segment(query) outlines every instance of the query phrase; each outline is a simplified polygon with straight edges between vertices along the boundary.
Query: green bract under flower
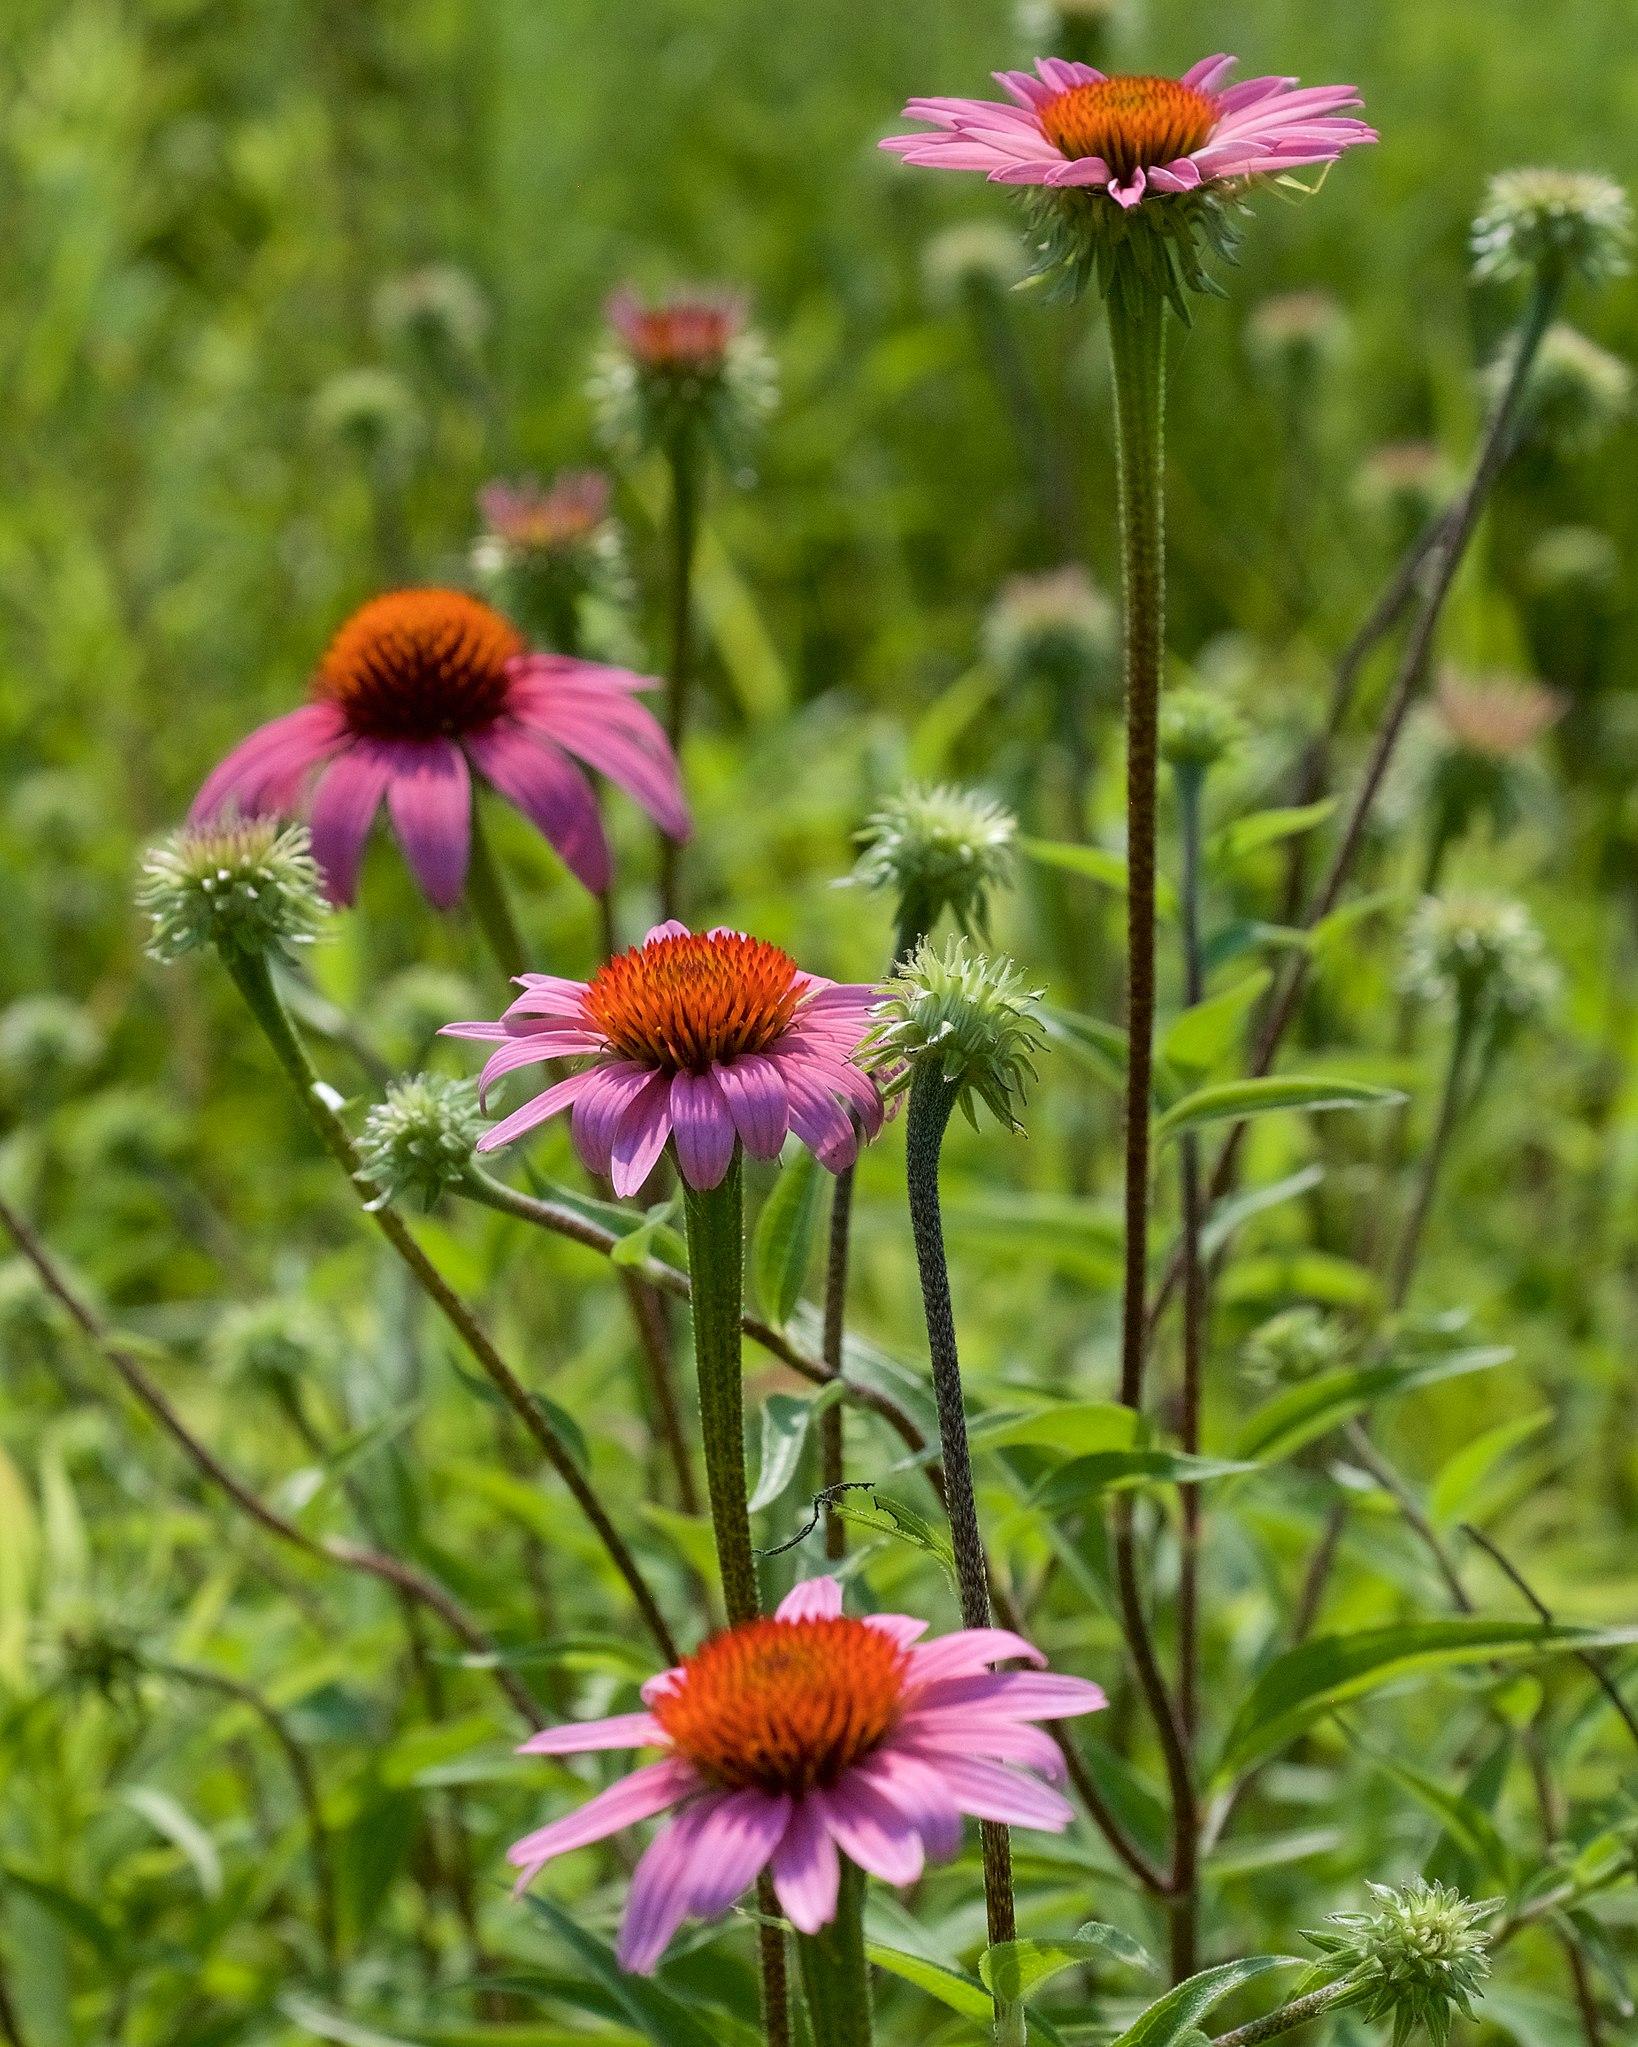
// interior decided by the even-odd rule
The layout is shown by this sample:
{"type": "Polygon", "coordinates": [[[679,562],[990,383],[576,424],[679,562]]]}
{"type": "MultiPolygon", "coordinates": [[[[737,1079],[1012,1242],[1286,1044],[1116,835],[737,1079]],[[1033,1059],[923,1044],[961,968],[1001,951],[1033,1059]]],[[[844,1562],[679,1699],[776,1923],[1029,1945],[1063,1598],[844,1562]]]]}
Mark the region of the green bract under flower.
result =
{"type": "Polygon", "coordinates": [[[982,934],[987,928],[990,891],[1010,881],[1018,823],[1012,812],[983,794],[946,785],[927,787],[911,786],[883,802],[870,816],[858,836],[862,850],[850,879],[860,886],[896,892],[901,930],[929,933],[945,909],[963,932],[982,934]]]}
{"type": "Polygon", "coordinates": [[[1216,692],[1195,688],[1184,688],[1168,693],[1162,700],[1159,717],[1159,744],[1162,757],[1175,769],[1203,773],[1219,763],[1242,743],[1246,723],[1234,706],[1216,692]]]}
{"type": "Polygon", "coordinates": [[[1559,976],[1540,931],[1526,909],[1516,901],[1475,895],[1424,898],[1412,917],[1406,936],[1403,982],[1407,992],[1422,1000],[1448,1000],[1471,1013],[1523,1022],[1543,1012],[1558,994],[1559,976]]]}
{"type": "Polygon", "coordinates": [[[1627,195],[1619,185],[1599,175],[1546,168],[1522,168],[1500,173],[1490,181],[1484,204],[1474,223],[1472,239],[1476,276],[1505,281],[1528,275],[1578,274],[1590,282],[1600,282],[1626,270],[1633,218],[1627,195]]]}
{"type": "Polygon", "coordinates": [[[443,1193],[462,1179],[472,1161],[477,1141],[489,1125],[480,1108],[476,1086],[469,1080],[420,1075],[390,1086],[385,1101],[370,1111],[359,1147],[364,1173],[379,1190],[382,1203],[412,1196],[429,1209],[443,1193]]]}
{"type": "Polygon", "coordinates": [[[1473,2018],[1472,2000],[1480,1991],[1489,1968],[1489,1937],[1479,1923],[1500,1901],[1472,1902],[1451,1888],[1419,1878],[1400,1890],[1374,1884],[1367,1886],[1378,1901],[1377,1911],[1334,1914],[1327,1928],[1304,1935],[1328,1959],[1342,1966],[1356,1988],[1349,2002],[1359,2004],[1367,2021],[1392,2021],[1392,2047],[1402,2047],[1420,2027],[1440,2047],[1448,2038],[1455,2015],[1473,2018]]]}
{"type": "Polygon", "coordinates": [[[263,819],[229,821],[179,829],[153,848],[145,858],[136,901],[152,920],[149,955],[167,964],[206,945],[248,956],[286,956],[292,948],[313,942],[326,918],[321,879],[305,827],[263,819]]]}
{"type": "Polygon", "coordinates": [[[866,1053],[885,1094],[907,1087],[918,1071],[933,1070],[951,1089],[968,1120],[976,1123],[975,1100],[982,1100],[1007,1128],[1022,1128],[1018,1115],[1028,1085],[1037,1075],[1032,1059],[1043,1041],[1037,1012],[1043,991],[1026,988],[1018,968],[1009,959],[972,954],[962,939],[954,939],[941,954],[925,941],[889,984],[866,1053]]]}

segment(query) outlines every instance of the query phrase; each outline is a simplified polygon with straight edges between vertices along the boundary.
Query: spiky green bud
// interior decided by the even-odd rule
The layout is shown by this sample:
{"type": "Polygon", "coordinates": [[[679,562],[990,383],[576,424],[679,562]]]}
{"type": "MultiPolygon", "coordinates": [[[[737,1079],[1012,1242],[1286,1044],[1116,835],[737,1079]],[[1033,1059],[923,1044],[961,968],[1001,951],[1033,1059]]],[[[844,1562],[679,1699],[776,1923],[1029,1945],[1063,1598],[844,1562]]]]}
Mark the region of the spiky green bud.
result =
{"type": "Polygon", "coordinates": [[[1046,573],[1012,578],[1001,589],[986,618],[983,636],[984,656],[1008,687],[1023,690],[1043,686],[1082,706],[1088,696],[1114,703],[1119,697],[1118,622],[1113,605],[1079,564],[1046,573]]]}
{"type": "MultiPolygon", "coordinates": [[[[1568,454],[1586,453],[1596,448],[1627,415],[1631,402],[1633,377],[1628,364],[1567,323],[1554,323],[1543,336],[1529,373],[1520,407],[1520,429],[1533,440],[1568,454]]],[[[1511,365],[1506,354],[1488,367],[1485,380],[1492,397],[1505,385],[1511,365]]]]}
{"type": "Polygon", "coordinates": [[[385,281],[377,291],[372,309],[377,330],[386,345],[401,347],[435,373],[467,377],[478,360],[490,323],[489,307],[477,283],[467,272],[451,264],[429,264],[385,281]]]}
{"type": "Polygon", "coordinates": [[[963,939],[955,938],[940,953],[925,941],[889,982],[868,1047],[868,1058],[887,1094],[907,1087],[919,1070],[935,1071],[970,1121],[976,1124],[975,1102],[982,1100],[1006,1128],[1022,1129],[1019,1115],[1029,1083],[1037,1077],[1033,1059],[1042,1042],[1038,1008],[1043,991],[1026,987],[1021,973],[1010,959],[971,953],[963,939]]]}
{"type": "Polygon", "coordinates": [[[987,930],[991,891],[1010,882],[1017,832],[1017,818],[1003,806],[980,793],[945,785],[926,787],[911,785],[879,804],[857,836],[861,852],[849,879],[856,885],[895,893],[899,930],[917,934],[929,933],[947,909],[962,933],[983,935],[987,930]]]}
{"type": "Polygon", "coordinates": [[[1549,1007],[1559,991],[1560,979],[1541,932],[1523,905],[1514,900],[1474,894],[1424,898],[1412,915],[1405,938],[1403,986],[1416,999],[1449,1001],[1471,1016],[1483,1014],[1500,1021],[1526,1022],[1549,1007]]]}
{"type": "Polygon", "coordinates": [[[693,439],[711,447],[732,470],[743,465],[759,428],[777,403],[778,385],[775,362],[762,336],[747,324],[745,306],[737,294],[719,290],[679,292],[649,304],[624,289],[609,304],[612,337],[594,365],[589,391],[604,440],[624,454],[673,449],[693,439]]]}
{"type": "Polygon", "coordinates": [[[1523,276],[1565,277],[1574,273],[1595,284],[1625,271],[1632,230],[1631,206],[1623,187],[1600,175],[1549,168],[1519,168],[1493,176],[1471,234],[1476,276],[1505,282],[1523,276]]]}
{"type": "Polygon", "coordinates": [[[1249,1381],[1268,1387],[1299,1384],[1345,1364],[1353,1348],[1352,1337],[1337,1316],[1312,1306],[1300,1306],[1282,1311],[1255,1329],[1247,1340],[1240,1361],[1249,1381]]]}
{"type": "Polygon", "coordinates": [[[1471,1902],[1454,1889],[1419,1878],[1400,1889],[1369,1883],[1377,1910],[1332,1914],[1327,1927],[1304,1936],[1321,1954],[1342,1968],[1354,1991],[1348,2001],[1359,2008],[1368,2022],[1392,2022],[1392,2047],[1403,2047],[1420,2029],[1439,2047],[1448,2040],[1455,2016],[1474,2018],[1473,2004],[1489,1971],[1489,1936],[1480,1923],[1500,1901],[1471,1902]]]}
{"type": "Polygon", "coordinates": [[[429,1209],[445,1191],[460,1181],[472,1161],[477,1140],[486,1127],[473,1082],[428,1074],[392,1084],[384,1101],[371,1110],[358,1148],[365,1176],[379,1189],[378,1206],[412,1195],[429,1209]]]}
{"type": "Polygon", "coordinates": [[[327,913],[321,877],[305,826],[279,824],[275,819],[228,819],[175,830],[145,855],[136,901],[151,919],[149,956],[168,964],[205,945],[246,957],[287,956],[293,948],[311,943],[323,927],[327,913]]]}
{"type": "Polygon", "coordinates": [[[398,470],[407,465],[421,439],[422,421],[415,395],[406,382],[391,371],[367,366],[340,373],[322,386],[313,402],[313,421],[322,437],[340,444],[362,460],[398,470]]]}
{"type": "Polygon", "coordinates": [[[223,1312],[212,1332],[209,1348],[218,1367],[228,1380],[247,1380],[265,1387],[291,1387],[324,1375],[335,1360],[337,1345],[333,1327],[308,1301],[299,1296],[273,1296],[263,1300],[235,1305],[223,1312]]]}
{"type": "Polygon", "coordinates": [[[1187,686],[1167,693],[1162,700],[1159,719],[1159,746],[1162,757],[1176,770],[1204,773],[1218,764],[1242,744],[1246,729],[1244,717],[1220,692],[1187,686]]]}

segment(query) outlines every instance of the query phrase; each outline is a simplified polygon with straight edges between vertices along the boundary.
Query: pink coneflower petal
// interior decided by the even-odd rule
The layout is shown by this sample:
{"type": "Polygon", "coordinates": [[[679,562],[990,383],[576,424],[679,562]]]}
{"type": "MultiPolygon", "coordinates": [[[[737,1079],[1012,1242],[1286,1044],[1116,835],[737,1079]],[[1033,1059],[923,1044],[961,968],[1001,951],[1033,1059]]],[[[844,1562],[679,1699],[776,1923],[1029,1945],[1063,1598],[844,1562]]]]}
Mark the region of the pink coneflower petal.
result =
{"type": "Polygon", "coordinates": [[[495,1082],[512,1071],[549,1060],[595,1052],[600,1046],[596,1037],[583,1031],[541,1031],[526,1037],[509,1038],[487,1061],[478,1078],[480,1106],[487,1108],[488,1095],[495,1082]]]}
{"type": "Polygon", "coordinates": [[[204,782],[189,811],[191,821],[205,821],[229,806],[248,816],[287,807],[304,776],[326,759],[345,738],[345,723],[332,705],[310,704],[275,719],[255,730],[223,759],[204,782]]]}
{"type": "Polygon", "coordinates": [[[1199,61],[1183,75],[1181,83],[1188,88],[1205,93],[1212,93],[1235,67],[1237,59],[1231,55],[1220,53],[1199,61]]]}
{"type": "Polygon", "coordinates": [[[979,1819],[1052,1831],[1062,1830],[1073,1818],[1073,1809],[1059,1793],[1013,1770],[975,1758],[948,1754],[939,1757],[938,1769],[946,1789],[963,1810],[979,1819]]]}
{"type": "Polygon", "coordinates": [[[916,1616],[893,1613],[879,1613],[863,1616],[863,1624],[886,1634],[903,1648],[909,1648],[927,1632],[928,1622],[916,1616]]]}
{"type": "Polygon", "coordinates": [[[828,1575],[799,1582],[781,1601],[775,1611],[775,1619],[787,1622],[838,1618],[843,1612],[843,1596],[840,1581],[828,1575]]]}
{"type": "Polygon", "coordinates": [[[501,720],[469,739],[468,748],[482,775],[537,828],[584,886],[596,893],[608,888],[612,871],[610,850],[593,791],[584,776],[555,747],[534,737],[528,728],[512,720],[501,720]]]}
{"type": "Polygon", "coordinates": [[[613,1143],[626,1110],[653,1078],[648,1069],[634,1065],[614,1063],[600,1065],[591,1071],[590,1084],[575,1102],[571,1132],[577,1151],[588,1170],[606,1177],[609,1173],[613,1143]]]}
{"type": "Polygon", "coordinates": [[[567,1723],[538,1732],[517,1747],[516,1753],[559,1755],[664,1745],[665,1738],[658,1722],[646,1711],[575,1723],[567,1723]]]}
{"type": "MultiPolygon", "coordinates": [[[[1018,1718],[1043,1719],[1070,1717],[1100,1709],[1107,1703],[1100,1688],[1076,1678],[1030,1671],[989,1672],[943,1677],[921,1684],[913,1701],[918,1710],[969,1706],[1018,1718]]],[[[912,1653],[923,1657],[928,1653],[925,1648],[912,1653]]]]}
{"type": "Polygon", "coordinates": [[[995,1628],[962,1630],[912,1650],[910,1658],[910,1680],[917,1687],[976,1673],[989,1673],[989,1666],[1004,1660],[1020,1660],[1039,1665],[1046,1661],[1034,1646],[1012,1631],[995,1628]]]}
{"type": "Polygon", "coordinates": [[[314,857],[325,873],[327,890],[334,901],[345,906],[354,900],[364,846],[390,779],[390,766],[374,747],[353,745],[333,759],[316,785],[311,801],[309,821],[314,857]]]}
{"type": "MultiPolygon", "coordinates": [[[[615,1194],[624,1197],[636,1193],[649,1177],[672,1133],[670,1099],[672,1076],[662,1072],[652,1075],[641,1089],[637,1091],[620,1116],[610,1149],[610,1178],[615,1194]]],[[[587,1081],[594,1076],[583,1075],[576,1077],[587,1081]]]]}
{"type": "Polygon", "coordinates": [[[572,1813],[520,1839],[508,1850],[507,1861],[525,1872],[520,1884],[525,1883],[551,1858],[595,1842],[670,1807],[699,1788],[699,1774],[685,1761],[674,1757],[637,1769],[572,1813]]]}
{"type": "Polygon", "coordinates": [[[917,1826],[877,1790],[861,1780],[858,1772],[849,1773],[832,1789],[810,1793],[842,1853],[868,1873],[898,1886],[913,1883],[920,1876],[925,1860],[924,1846],[917,1826]]]}
{"type": "Polygon", "coordinates": [[[777,1062],[768,1056],[748,1054],[716,1068],[716,1078],[737,1131],[748,1155],[768,1161],[778,1156],[789,1126],[789,1097],[777,1062]]]}
{"type": "Polygon", "coordinates": [[[452,740],[398,746],[387,790],[388,809],[407,860],[424,893],[436,907],[448,909],[459,899],[465,882],[470,840],[471,788],[465,755],[452,740]]]}
{"type": "Polygon", "coordinates": [[[687,1183],[705,1191],[720,1184],[734,1155],[737,1134],[730,1108],[712,1068],[702,1073],[678,1072],[670,1081],[669,1115],[680,1170],[687,1183]]]}
{"type": "Polygon", "coordinates": [[[812,1935],[835,1918],[839,1890],[840,1860],[836,1842],[814,1800],[796,1801],[784,1834],[774,1854],[771,1867],[777,1899],[796,1931],[812,1935]]]}
{"type": "Polygon", "coordinates": [[[514,1141],[577,1100],[593,1082],[595,1074],[589,1071],[575,1073],[557,1082],[485,1132],[477,1141],[475,1149],[482,1154],[514,1141]]]}

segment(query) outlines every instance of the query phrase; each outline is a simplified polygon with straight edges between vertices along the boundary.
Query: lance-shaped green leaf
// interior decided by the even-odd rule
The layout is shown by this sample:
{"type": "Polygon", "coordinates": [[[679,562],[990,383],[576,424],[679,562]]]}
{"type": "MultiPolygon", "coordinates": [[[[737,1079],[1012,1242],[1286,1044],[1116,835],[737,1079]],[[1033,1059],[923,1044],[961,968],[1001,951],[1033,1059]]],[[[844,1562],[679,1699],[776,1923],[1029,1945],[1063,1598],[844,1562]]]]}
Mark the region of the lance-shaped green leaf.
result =
{"type": "Polygon", "coordinates": [[[657,2047],[754,2047],[756,2032],[715,2005],[707,2015],[696,2012],[658,1981],[630,1974],[620,1968],[611,1946],[579,1925],[578,1920],[545,1894],[530,1892],[526,1903],[573,1953],[581,1967],[626,2019],[657,2047]]]}
{"type": "Polygon", "coordinates": [[[1230,864],[1254,851],[1287,841],[1308,831],[1326,820],[1336,809],[1336,799],[1332,797],[1301,806],[1268,809],[1236,818],[1216,831],[1208,840],[1206,851],[1208,863],[1214,866],[1230,864]]]}
{"type": "Polygon", "coordinates": [[[1510,1361],[1514,1353],[1506,1346],[1486,1346],[1338,1369],[1292,1386],[1257,1408],[1243,1424],[1232,1446],[1236,1457],[1266,1461],[1285,1457],[1386,1398],[1447,1379],[1489,1369],[1510,1361]]]}
{"type": "Polygon", "coordinates": [[[997,1998],[1006,2002],[1022,2001],[1066,1970],[1105,1959],[1129,1967],[1152,1971],[1154,1963],[1143,1946],[1120,1928],[1093,1920],[1081,1926],[1074,1935],[1058,1940],[1022,1939],[989,1946],[980,1961],[980,1977],[997,1998]]]}
{"type": "Polygon", "coordinates": [[[1258,1468],[1254,1462],[1203,1457],[1161,1447],[1106,1451],[1076,1458],[1045,1479],[1032,1496],[1030,1505],[1052,1516],[1078,1508],[1103,1491],[1201,1483],[1213,1479],[1247,1473],[1258,1468]]]}
{"type": "Polygon", "coordinates": [[[1158,1049],[1161,1058],[1195,1076],[1208,1071],[1228,1053],[1252,1008],[1266,990],[1273,976],[1263,969],[1180,1012],[1162,1035],[1158,1049]]]}
{"type": "MultiPolygon", "coordinates": [[[[1128,865],[1124,856],[1102,847],[1075,842],[1050,841],[1024,836],[1018,840],[1019,850],[1028,858],[1040,864],[1079,875],[1117,893],[1125,894],[1128,886],[1128,865]]],[[[1175,917],[1177,904],[1176,891],[1162,878],[1158,878],[1156,888],[1156,904],[1159,914],[1168,918],[1175,917]]]]}
{"type": "Polygon", "coordinates": [[[1111,2047],[1181,2047],[1181,2043],[1197,2041],[1200,2020],[1227,1996],[1249,1982],[1273,1970],[1299,1966],[1297,1957],[1261,1956],[1226,1963],[1191,1976],[1148,2007],[1111,2047]]]}
{"type": "Polygon", "coordinates": [[[1215,1084],[1192,1092],[1167,1110],[1154,1124],[1157,1142],[1208,1125],[1239,1121],[1279,1111],[1320,1112],[1395,1105],[1407,1099],[1402,1091],[1369,1083],[1316,1076],[1267,1076],[1215,1084]]]}
{"type": "Polygon", "coordinates": [[[835,1379],[812,1395],[771,1394],[762,1403],[761,1462],[748,1508],[754,1512],[771,1505],[783,1495],[795,1476],[812,1421],[841,1398],[845,1389],[841,1381],[835,1379]]]}
{"type": "Polygon", "coordinates": [[[784,1328],[795,1309],[810,1262],[822,1207],[824,1187],[833,1183],[806,1146],[798,1148],[781,1172],[762,1209],[753,1240],[751,1266],[756,1295],[765,1317],[777,1327],[784,1328]]]}

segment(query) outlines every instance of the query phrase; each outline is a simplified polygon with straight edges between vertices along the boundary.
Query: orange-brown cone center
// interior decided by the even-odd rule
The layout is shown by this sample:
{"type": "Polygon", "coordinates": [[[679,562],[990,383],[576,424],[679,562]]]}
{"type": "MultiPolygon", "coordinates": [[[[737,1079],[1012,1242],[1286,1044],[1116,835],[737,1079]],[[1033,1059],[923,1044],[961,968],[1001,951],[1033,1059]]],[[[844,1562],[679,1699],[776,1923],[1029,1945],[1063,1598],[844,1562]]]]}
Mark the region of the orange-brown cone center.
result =
{"type": "Polygon", "coordinates": [[[1199,148],[1207,141],[1219,117],[1213,98],[1174,79],[1143,75],[1118,75],[1070,88],[1039,108],[1039,119],[1045,135],[1069,158],[1100,157],[1116,179],[1128,180],[1136,169],[1164,165],[1199,148]]]}
{"type": "Polygon", "coordinates": [[[743,1624],[711,1639],[683,1667],[675,1689],[654,1701],[651,1709],[677,1751],[714,1782],[733,1787],[792,1793],[833,1784],[843,1771],[875,1749],[894,1727],[902,1709],[907,1657],[890,1636],[851,1617],[834,1617],[789,1622],[767,1619],[743,1624]]]}
{"type": "Polygon", "coordinates": [[[318,695],[339,704],[353,730],[372,738],[421,739],[458,734],[489,724],[506,706],[509,692],[508,663],[526,650],[522,637],[499,612],[462,592],[437,588],[416,588],[389,592],[366,603],[341,626],[323,656],[314,682],[318,695]]]}
{"type": "Polygon", "coordinates": [[[803,990],[794,961],[778,947],[739,933],[668,935],[614,957],[598,970],[584,999],[587,1011],[614,1051],[637,1062],[665,1070],[705,1071],[713,1062],[767,1049],[791,1023],[803,990]]]}

